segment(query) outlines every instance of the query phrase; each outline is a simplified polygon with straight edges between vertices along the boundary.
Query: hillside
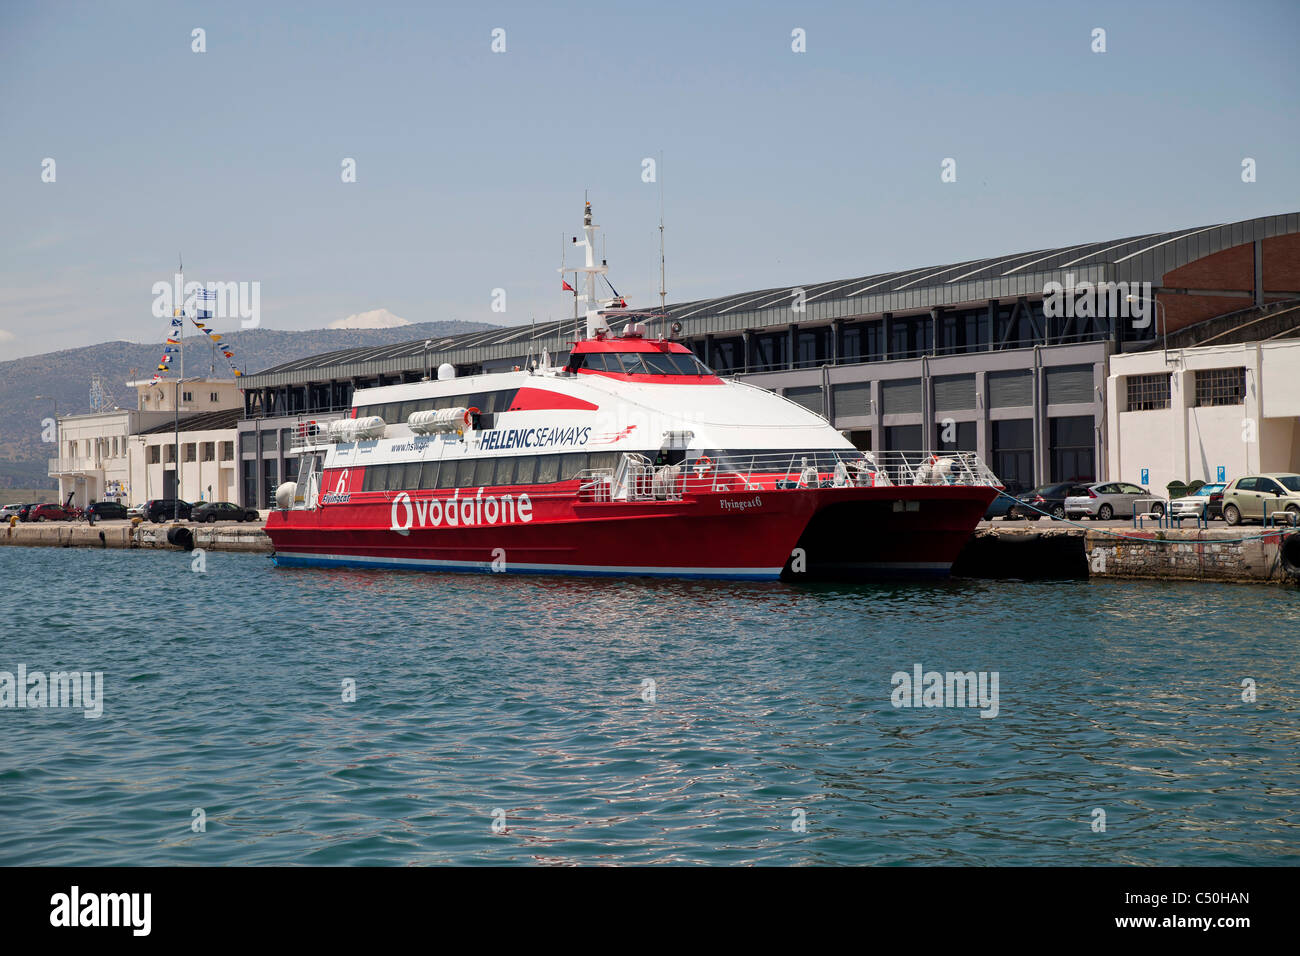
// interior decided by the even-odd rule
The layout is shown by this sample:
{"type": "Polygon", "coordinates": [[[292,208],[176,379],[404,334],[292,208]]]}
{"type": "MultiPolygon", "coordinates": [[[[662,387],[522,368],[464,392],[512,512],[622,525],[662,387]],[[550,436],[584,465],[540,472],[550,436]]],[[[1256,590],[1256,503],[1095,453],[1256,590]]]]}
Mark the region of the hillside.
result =
{"type": "MultiPolygon", "coordinates": [[[[41,442],[41,420],[53,415],[54,401],[35,399],[38,394],[56,399],[59,415],[89,412],[91,376],[99,373],[118,406],[135,407],[136,394],[124,384],[132,378],[147,378],[158,364],[162,344],[115,341],[0,362],[0,488],[54,486],[47,476],[47,459],[57,456],[53,445],[41,442]]],[[[253,329],[223,333],[223,340],[231,345],[240,369],[249,374],[301,357],[352,347],[390,344],[418,339],[461,334],[493,327],[485,323],[452,321],[409,324],[388,328],[359,328],[292,331],[253,329]]],[[[199,335],[185,338],[186,374],[206,374],[212,366],[212,345],[199,335]]],[[[229,365],[219,351],[216,355],[216,377],[230,377],[229,365]]]]}

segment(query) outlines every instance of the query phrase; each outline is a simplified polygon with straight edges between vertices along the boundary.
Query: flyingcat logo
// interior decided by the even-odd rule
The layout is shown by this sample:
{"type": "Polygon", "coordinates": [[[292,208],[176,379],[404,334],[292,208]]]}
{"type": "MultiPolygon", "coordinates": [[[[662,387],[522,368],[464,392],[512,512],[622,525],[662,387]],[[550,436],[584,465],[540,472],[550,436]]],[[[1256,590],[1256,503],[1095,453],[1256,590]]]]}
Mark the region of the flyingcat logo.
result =
{"type": "Polygon", "coordinates": [[[424,499],[414,502],[406,492],[400,493],[392,500],[390,530],[406,536],[413,527],[465,527],[532,522],[532,501],[526,493],[518,495],[517,499],[511,495],[484,495],[484,487],[479,487],[476,496],[461,498],[458,489],[450,499],[424,499]]]}
{"type": "Polygon", "coordinates": [[[82,893],[77,885],[73,885],[69,893],[56,893],[51,898],[50,924],[54,927],[130,927],[135,936],[148,936],[151,931],[151,893],[82,893]]]}
{"type": "Polygon", "coordinates": [[[503,450],[517,448],[534,448],[563,445],[585,445],[588,441],[591,431],[591,426],[571,426],[567,427],[546,427],[519,429],[495,429],[482,434],[479,447],[484,450],[503,450]]]}
{"type": "Polygon", "coordinates": [[[744,511],[762,507],[761,497],[756,496],[751,499],[742,499],[738,500],[722,499],[719,503],[722,510],[727,511],[744,511]]]}
{"type": "Polygon", "coordinates": [[[321,496],[321,503],[325,504],[338,503],[349,503],[351,493],[347,490],[350,486],[349,479],[351,469],[343,469],[339,474],[333,490],[321,496]]]}

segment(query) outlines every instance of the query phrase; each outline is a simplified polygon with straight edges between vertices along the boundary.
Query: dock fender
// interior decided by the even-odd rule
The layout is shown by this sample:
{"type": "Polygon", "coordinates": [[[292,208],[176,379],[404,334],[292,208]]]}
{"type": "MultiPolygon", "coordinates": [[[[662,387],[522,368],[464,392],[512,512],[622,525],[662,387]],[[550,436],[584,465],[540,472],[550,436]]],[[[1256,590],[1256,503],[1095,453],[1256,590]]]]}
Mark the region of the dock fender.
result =
{"type": "Polygon", "coordinates": [[[1285,536],[1281,541],[1279,547],[1279,553],[1283,567],[1292,576],[1300,577],[1300,533],[1293,532],[1285,536]]]}
{"type": "Polygon", "coordinates": [[[181,526],[173,526],[168,529],[167,536],[168,543],[174,546],[179,547],[188,552],[193,550],[194,546],[194,540],[193,533],[189,528],[181,526]]]}

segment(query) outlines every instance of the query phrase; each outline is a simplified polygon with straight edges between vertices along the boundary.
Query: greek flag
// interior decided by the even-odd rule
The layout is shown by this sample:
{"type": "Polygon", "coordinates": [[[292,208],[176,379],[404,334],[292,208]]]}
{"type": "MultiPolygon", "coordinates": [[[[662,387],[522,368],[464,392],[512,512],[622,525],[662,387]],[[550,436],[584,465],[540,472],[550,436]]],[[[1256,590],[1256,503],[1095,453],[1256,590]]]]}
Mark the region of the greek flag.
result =
{"type": "Polygon", "coordinates": [[[215,300],[217,297],[215,290],[210,290],[200,289],[197,294],[197,299],[208,300],[215,300]]]}
{"type": "Polygon", "coordinates": [[[209,310],[197,310],[197,317],[200,319],[209,319],[213,318],[213,312],[209,310]]]}

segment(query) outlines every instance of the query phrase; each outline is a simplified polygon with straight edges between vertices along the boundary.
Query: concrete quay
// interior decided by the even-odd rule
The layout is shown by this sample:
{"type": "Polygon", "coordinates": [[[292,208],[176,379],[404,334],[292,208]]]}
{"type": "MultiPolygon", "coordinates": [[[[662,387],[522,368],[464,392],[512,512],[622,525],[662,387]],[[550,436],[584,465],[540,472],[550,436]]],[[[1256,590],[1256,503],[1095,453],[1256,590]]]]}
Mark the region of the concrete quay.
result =
{"type": "Polygon", "coordinates": [[[0,530],[0,545],[86,548],[188,550],[195,548],[216,551],[262,553],[272,553],[272,542],[260,526],[234,523],[221,523],[210,525],[179,525],[143,523],[135,526],[125,521],[104,521],[93,525],[64,522],[20,523],[0,530]],[[177,530],[169,542],[169,532],[174,526],[177,530]]]}

